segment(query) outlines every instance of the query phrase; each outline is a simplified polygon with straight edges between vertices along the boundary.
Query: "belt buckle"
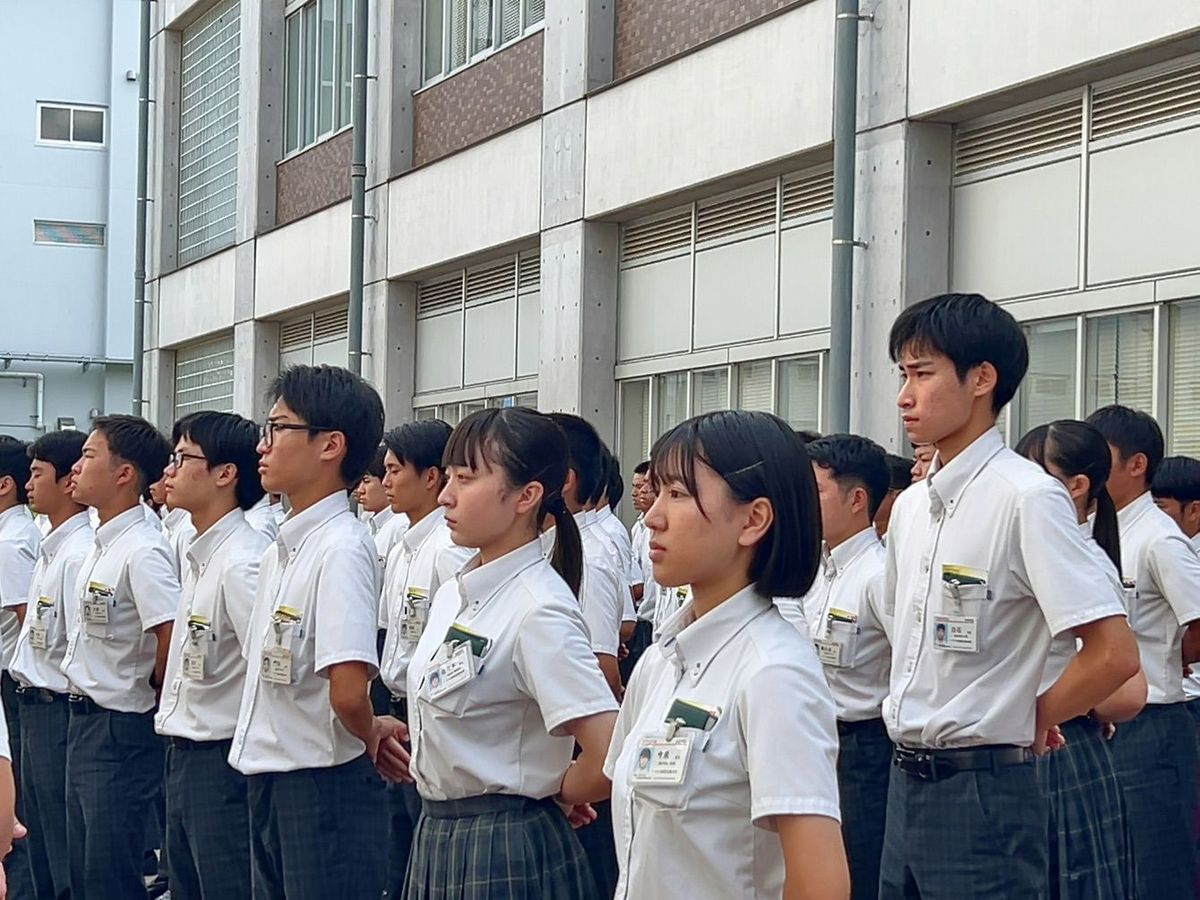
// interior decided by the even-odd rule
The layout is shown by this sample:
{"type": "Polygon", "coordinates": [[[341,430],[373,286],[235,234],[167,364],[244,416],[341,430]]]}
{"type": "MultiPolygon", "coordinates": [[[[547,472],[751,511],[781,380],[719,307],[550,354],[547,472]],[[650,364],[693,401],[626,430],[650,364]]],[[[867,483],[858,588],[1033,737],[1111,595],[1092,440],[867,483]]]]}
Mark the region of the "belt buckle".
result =
{"type": "MultiPolygon", "coordinates": [[[[931,782],[936,781],[943,777],[939,769],[939,760],[935,754],[925,750],[917,750],[905,748],[898,748],[897,761],[900,768],[908,775],[922,781],[931,782]]],[[[953,774],[953,769],[945,774],[953,774]]]]}

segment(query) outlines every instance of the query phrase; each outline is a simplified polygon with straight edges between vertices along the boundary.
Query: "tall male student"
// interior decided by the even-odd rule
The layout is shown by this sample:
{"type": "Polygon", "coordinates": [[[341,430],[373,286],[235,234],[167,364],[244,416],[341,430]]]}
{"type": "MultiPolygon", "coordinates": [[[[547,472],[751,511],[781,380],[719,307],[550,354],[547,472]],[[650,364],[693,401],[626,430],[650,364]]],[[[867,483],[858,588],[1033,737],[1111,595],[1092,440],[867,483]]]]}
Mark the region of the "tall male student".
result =
{"type": "Polygon", "coordinates": [[[1126,623],[1120,586],[1086,545],[1065,487],[1038,467],[1007,449],[995,425],[998,412],[1011,400],[1027,369],[1028,355],[1024,332],[1009,313],[977,294],[949,294],[928,299],[903,311],[890,329],[889,351],[903,379],[897,401],[910,442],[937,448],[925,481],[900,494],[892,513],[887,548],[885,599],[894,617],[889,691],[882,712],[897,751],[889,791],[879,895],[884,898],[1043,897],[1049,892],[1048,809],[1033,764],[1034,753],[1045,752],[1055,725],[1086,713],[1137,672],[1137,647],[1126,623]],[[1072,631],[1083,645],[1059,681],[1038,698],[1038,689],[1052,637],[1072,631]]]}
{"type": "Polygon", "coordinates": [[[74,499],[95,509],[99,526],[66,607],[67,643],[61,668],[70,685],[67,760],[67,821],[72,890],[87,899],[136,897],[144,888],[142,876],[147,824],[163,781],[163,744],[154,730],[153,711],[163,675],[180,592],[170,549],[160,529],[146,517],[141,500],[150,481],[157,479],[171,456],[169,444],[146,419],[116,415],[97,418],[73,469],[74,499]]]}
{"type": "Polygon", "coordinates": [[[1117,511],[1120,532],[1122,577],[1130,589],[1130,622],[1136,637],[1148,685],[1147,704],[1134,719],[1119,726],[1110,747],[1124,797],[1139,897],[1187,896],[1193,888],[1197,856],[1192,835],[1196,806],[1197,735],[1187,710],[1182,676],[1184,664],[1200,661],[1200,559],[1175,522],[1156,506],[1150,488],[1164,455],[1164,440],[1158,424],[1148,414],[1121,406],[1106,406],[1087,419],[1106,438],[1114,461],[1107,485],[1117,511]]]}

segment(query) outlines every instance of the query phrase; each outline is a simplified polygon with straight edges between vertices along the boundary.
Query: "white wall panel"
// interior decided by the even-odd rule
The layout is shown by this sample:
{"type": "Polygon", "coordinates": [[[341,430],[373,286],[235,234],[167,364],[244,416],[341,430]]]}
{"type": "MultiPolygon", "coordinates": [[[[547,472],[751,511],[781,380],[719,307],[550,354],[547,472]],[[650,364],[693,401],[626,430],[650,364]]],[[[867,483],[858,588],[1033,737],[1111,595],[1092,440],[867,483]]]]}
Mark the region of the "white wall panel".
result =
{"type": "Polygon", "coordinates": [[[268,232],[257,239],[255,273],[255,315],[259,318],[274,316],[309,303],[347,292],[349,282],[350,202],[347,201],[268,232]]]}
{"type": "Polygon", "coordinates": [[[540,291],[521,295],[518,302],[518,315],[516,360],[518,377],[537,376],[539,357],[539,341],[540,291]]]}
{"type": "Polygon", "coordinates": [[[423,319],[417,319],[416,392],[423,392],[460,386],[462,367],[462,346],[461,341],[462,313],[454,313],[423,319]]]}
{"type": "Polygon", "coordinates": [[[780,330],[782,334],[792,334],[830,327],[831,281],[831,221],[825,220],[783,232],[781,241],[780,302],[780,330]]]}
{"type": "Polygon", "coordinates": [[[312,349],[312,355],[313,365],[327,364],[335,366],[346,367],[348,360],[348,338],[342,338],[336,340],[321,342],[314,345],[312,349]]]}
{"type": "Polygon", "coordinates": [[[626,360],[667,353],[684,351],[689,349],[691,277],[691,260],[689,255],[626,270],[620,273],[618,320],[618,360],[626,360]]]}
{"type": "Polygon", "coordinates": [[[516,302],[513,298],[469,308],[466,311],[464,383],[468,385],[513,378],[516,348],[514,341],[516,333],[516,302]]]}
{"type": "Polygon", "coordinates": [[[216,331],[232,328],[234,323],[235,249],[230,248],[163,277],[159,281],[159,307],[158,312],[159,346],[167,347],[187,342],[216,331]]]}
{"type": "Polygon", "coordinates": [[[768,235],[696,252],[695,346],[699,348],[773,337],[775,322],[775,234],[768,235]]]}
{"type": "Polygon", "coordinates": [[[1091,158],[1089,210],[1088,283],[1096,283],[1159,274],[1176,270],[1200,267],[1200,143],[1200,127],[1095,153],[1091,158]]]}
{"type": "Polygon", "coordinates": [[[955,188],[953,194],[953,223],[951,285],[954,290],[979,292],[996,299],[1075,287],[1078,281],[1079,161],[1073,159],[955,188]]]}

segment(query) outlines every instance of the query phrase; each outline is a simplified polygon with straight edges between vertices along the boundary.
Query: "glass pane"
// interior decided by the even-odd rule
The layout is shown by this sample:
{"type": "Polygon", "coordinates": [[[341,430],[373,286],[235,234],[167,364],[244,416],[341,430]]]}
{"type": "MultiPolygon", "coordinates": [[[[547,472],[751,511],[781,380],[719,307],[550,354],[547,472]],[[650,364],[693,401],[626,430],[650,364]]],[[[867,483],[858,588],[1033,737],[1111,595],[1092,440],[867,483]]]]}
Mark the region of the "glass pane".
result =
{"type": "Polygon", "coordinates": [[[444,27],[444,0],[425,0],[424,7],[424,80],[429,81],[442,73],[442,62],[444,27]]]}
{"type": "Polygon", "coordinates": [[[302,89],[302,15],[297,14],[288,18],[286,24],[285,101],[285,152],[295,151],[301,144],[300,129],[302,89]]]}
{"type": "Polygon", "coordinates": [[[438,407],[438,417],[452,426],[456,426],[460,420],[459,404],[446,404],[438,407]]]}
{"type": "Polygon", "coordinates": [[[748,363],[743,363],[738,366],[738,393],[737,408],[743,410],[753,410],[773,412],[771,392],[772,362],[768,360],[748,363]]]}
{"type": "Polygon", "coordinates": [[[779,365],[778,384],[779,392],[777,414],[797,430],[819,430],[820,371],[818,359],[814,357],[780,361],[779,365]]]}
{"type": "Polygon", "coordinates": [[[1076,320],[1069,319],[1034,323],[1025,327],[1029,350],[1029,369],[1020,389],[1018,438],[1037,426],[1061,419],[1075,418],[1076,370],[1076,320]]]}
{"type": "Polygon", "coordinates": [[[500,40],[501,44],[514,40],[521,35],[521,0],[500,0],[500,40]]]}
{"type": "Polygon", "coordinates": [[[437,418],[437,409],[434,407],[417,408],[414,412],[415,421],[431,420],[437,418]]]}
{"type": "Polygon", "coordinates": [[[471,0],[471,54],[474,55],[492,46],[492,0],[471,0]]]}
{"type": "Polygon", "coordinates": [[[52,107],[41,107],[40,132],[41,139],[46,140],[69,141],[71,137],[71,109],[52,107]]]}
{"type": "Polygon", "coordinates": [[[353,75],[353,0],[341,0],[341,16],[339,24],[341,37],[339,56],[339,88],[340,94],[336,127],[338,128],[351,124],[353,112],[352,107],[353,75]]]}
{"type": "Polygon", "coordinates": [[[516,395],[514,399],[516,406],[526,408],[537,409],[538,396],[536,392],[530,392],[516,395]]]}
{"type": "Polygon", "coordinates": [[[474,413],[484,409],[488,406],[484,400],[472,401],[461,403],[461,414],[463,419],[474,413]]]}
{"type": "Polygon", "coordinates": [[[102,144],[104,140],[104,113],[99,110],[83,110],[75,109],[73,115],[74,122],[73,129],[73,140],[77,142],[98,144],[102,144]]]}
{"type": "Polygon", "coordinates": [[[1090,319],[1087,324],[1085,415],[1105,405],[1118,404],[1152,413],[1153,337],[1153,312],[1144,311],[1090,319]]]}
{"type": "Polygon", "coordinates": [[[450,62],[447,71],[451,71],[465,64],[468,58],[468,5],[471,0],[449,0],[451,12],[450,30],[450,62]]]}
{"type": "Polygon", "coordinates": [[[525,14],[524,23],[526,28],[535,23],[543,20],[545,13],[545,0],[523,0],[525,7],[525,14]]]}
{"type": "Polygon", "coordinates": [[[688,373],[680,372],[657,376],[656,390],[657,426],[653,438],[660,436],[687,418],[687,395],[688,373]]]}
{"type": "Polygon", "coordinates": [[[1169,397],[1168,438],[1171,455],[1200,456],[1200,302],[1171,306],[1169,322],[1170,373],[1168,381],[1169,397]]]}
{"type": "Polygon", "coordinates": [[[316,114],[318,35],[317,8],[315,4],[305,8],[302,13],[304,25],[302,64],[303,69],[302,74],[303,97],[302,106],[302,123],[300,137],[300,147],[314,142],[316,134],[316,114]]]}
{"type": "Polygon", "coordinates": [[[648,457],[650,444],[650,382],[645,380],[620,383],[621,431],[620,458],[629,466],[636,465],[648,457]]]}
{"type": "Polygon", "coordinates": [[[719,369],[701,371],[694,374],[692,411],[692,415],[699,415],[710,412],[729,408],[729,369],[724,367],[719,369]]]}
{"type": "Polygon", "coordinates": [[[337,33],[336,17],[338,0],[320,0],[319,7],[320,18],[319,79],[317,114],[317,134],[322,135],[333,131],[335,86],[337,33]]]}

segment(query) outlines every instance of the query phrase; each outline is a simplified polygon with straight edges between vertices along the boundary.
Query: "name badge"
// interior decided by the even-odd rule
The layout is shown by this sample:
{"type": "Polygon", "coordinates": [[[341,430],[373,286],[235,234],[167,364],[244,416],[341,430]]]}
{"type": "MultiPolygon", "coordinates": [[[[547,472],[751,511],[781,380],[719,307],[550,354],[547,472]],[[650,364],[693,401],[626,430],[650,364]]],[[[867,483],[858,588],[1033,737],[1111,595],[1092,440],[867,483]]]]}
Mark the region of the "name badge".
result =
{"type": "Polygon", "coordinates": [[[264,650],[262,662],[262,679],[270,683],[285,685],[292,684],[292,655],[291,651],[281,646],[274,646],[264,650]]]}
{"type": "Polygon", "coordinates": [[[98,598],[94,597],[85,601],[83,605],[83,613],[85,624],[100,624],[107,625],[109,622],[109,604],[107,598],[98,598]]]}
{"type": "Polygon", "coordinates": [[[48,623],[39,619],[35,619],[31,621],[29,635],[30,646],[36,650],[44,650],[48,649],[48,623]]]}
{"type": "Polygon", "coordinates": [[[835,640],[816,640],[815,644],[820,661],[822,664],[834,667],[843,667],[843,652],[844,648],[842,644],[835,640]]]}
{"type": "Polygon", "coordinates": [[[937,615],[934,618],[934,645],[936,649],[959,652],[978,652],[977,619],[973,617],[937,615]]]}
{"type": "Polygon", "coordinates": [[[429,669],[425,681],[429,698],[437,699],[465,684],[475,676],[475,659],[468,643],[461,643],[456,645],[445,660],[429,669]]]}
{"type": "Polygon", "coordinates": [[[182,670],[185,677],[192,680],[203,680],[205,676],[205,653],[195,648],[189,648],[182,653],[182,670]]]}
{"type": "Polygon", "coordinates": [[[691,742],[687,736],[680,736],[669,740],[658,738],[643,738],[639,741],[632,779],[633,783],[646,784],[660,784],[677,785],[683,782],[687,769],[687,764],[691,749],[691,742]]]}
{"type": "Polygon", "coordinates": [[[430,599],[427,591],[419,588],[409,587],[403,602],[401,625],[401,636],[404,640],[412,642],[419,641],[427,624],[430,607],[430,599]]]}

